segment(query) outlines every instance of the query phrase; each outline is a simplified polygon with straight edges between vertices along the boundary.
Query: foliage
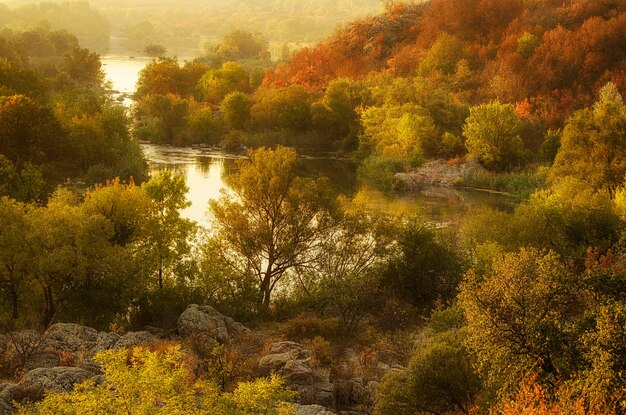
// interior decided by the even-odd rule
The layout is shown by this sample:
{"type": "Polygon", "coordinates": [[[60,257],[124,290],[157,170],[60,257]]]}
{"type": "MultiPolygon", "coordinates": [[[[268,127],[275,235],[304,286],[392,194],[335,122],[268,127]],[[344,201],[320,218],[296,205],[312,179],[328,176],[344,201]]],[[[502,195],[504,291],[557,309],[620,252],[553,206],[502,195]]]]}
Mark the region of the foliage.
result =
{"type": "Polygon", "coordinates": [[[517,52],[521,54],[525,58],[529,58],[534,52],[540,44],[540,39],[534,35],[528,32],[524,32],[517,40],[517,52]]]}
{"type": "Polygon", "coordinates": [[[601,88],[599,101],[591,108],[579,111],[568,121],[563,131],[560,148],[557,154],[551,172],[552,182],[568,176],[571,176],[588,183],[595,189],[605,189],[612,198],[617,188],[623,181],[626,174],[626,141],[624,137],[626,129],[626,107],[620,94],[614,84],[610,83],[601,88]]]}
{"type": "Polygon", "coordinates": [[[381,289],[379,282],[381,270],[394,248],[394,223],[383,215],[365,211],[357,206],[344,208],[343,216],[338,225],[326,233],[320,247],[321,253],[317,258],[315,265],[317,298],[318,308],[329,307],[340,315],[342,329],[348,332],[355,332],[363,318],[376,308],[381,289]]]}
{"type": "Polygon", "coordinates": [[[188,62],[181,66],[176,59],[168,58],[160,58],[151,62],[140,71],[137,83],[136,97],[142,98],[148,95],[159,94],[163,95],[168,94],[173,94],[185,98],[194,96],[198,82],[208,70],[208,66],[198,63],[192,62],[188,62]]]}
{"type": "Polygon", "coordinates": [[[158,289],[163,289],[165,280],[176,274],[175,269],[177,265],[184,261],[185,257],[190,252],[189,240],[194,230],[194,224],[190,221],[181,217],[181,210],[192,204],[185,198],[188,190],[183,177],[174,175],[168,171],[162,171],[149,181],[142,185],[142,189],[153,202],[146,221],[147,231],[143,254],[147,257],[149,270],[157,274],[158,289]]]}
{"type": "Polygon", "coordinates": [[[499,170],[509,170],[523,162],[523,143],[519,135],[521,125],[516,115],[513,105],[504,105],[497,102],[491,102],[470,108],[470,114],[463,128],[463,135],[467,138],[466,145],[470,156],[478,158],[487,168],[499,170]]]}
{"type": "Polygon", "coordinates": [[[468,340],[472,353],[476,355],[479,372],[496,385],[513,386],[520,377],[534,371],[540,373],[542,381],[565,380],[576,367],[579,362],[574,345],[576,338],[572,318],[576,316],[580,302],[576,275],[567,269],[555,253],[538,251],[534,249],[523,249],[518,252],[507,254],[494,263],[491,272],[481,277],[470,272],[461,287],[459,298],[467,319],[468,340]]]}
{"type": "Polygon", "coordinates": [[[333,204],[327,183],[323,180],[302,179],[296,176],[296,154],[294,150],[279,146],[275,151],[263,148],[248,152],[249,160],[239,162],[239,172],[230,179],[232,194],[224,193],[218,201],[212,201],[210,206],[213,219],[212,228],[224,255],[239,277],[253,275],[258,280],[259,302],[266,309],[269,305],[272,292],[279,282],[295,268],[308,265],[314,260],[320,241],[327,231],[333,204]]]}
{"type": "Polygon", "coordinates": [[[452,327],[440,332],[428,328],[414,351],[406,371],[392,372],[385,377],[379,392],[381,398],[376,402],[374,413],[379,415],[394,414],[437,413],[468,413],[481,389],[481,381],[472,368],[470,353],[465,344],[467,329],[452,327]]]}
{"type": "Polygon", "coordinates": [[[382,286],[420,310],[427,311],[433,308],[436,303],[446,303],[454,298],[457,286],[461,279],[463,268],[462,259],[452,246],[448,245],[437,232],[418,218],[412,218],[405,221],[397,231],[397,250],[384,269],[382,279],[382,286]]]}
{"type": "Polygon", "coordinates": [[[18,414],[81,414],[87,412],[93,414],[120,414],[124,413],[149,414],[202,414],[208,411],[217,415],[249,415],[261,413],[272,415],[287,415],[293,413],[292,407],[288,402],[293,399],[293,393],[286,390],[282,380],[276,377],[262,379],[249,383],[242,383],[231,393],[221,393],[209,382],[194,378],[189,363],[189,358],[177,346],[160,353],[138,348],[131,350],[113,350],[99,353],[94,359],[103,367],[104,382],[98,385],[92,380],[88,380],[76,386],[75,391],[70,393],[51,392],[42,402],[21,408],[18,414]]]}
{"type": "Polygon", "coordinates": [[[227,125],[232,129],[242,129],[250,117],[251,102],[248,96],[240,92],[232,92],[225,96],[225,97],[221,104],[221,112],[227,125]]]}
{"type": "Polygon", "coordinates": [[[249,75],[242,66],[235,62],[230,61],[223,64],[220,69],[210,69],[198,80],[197,87],[205,101],[218,104],[223,100],[225,96],[232,92],[238,91],[241,92],[248,92],[250,87],[249,75]]]}

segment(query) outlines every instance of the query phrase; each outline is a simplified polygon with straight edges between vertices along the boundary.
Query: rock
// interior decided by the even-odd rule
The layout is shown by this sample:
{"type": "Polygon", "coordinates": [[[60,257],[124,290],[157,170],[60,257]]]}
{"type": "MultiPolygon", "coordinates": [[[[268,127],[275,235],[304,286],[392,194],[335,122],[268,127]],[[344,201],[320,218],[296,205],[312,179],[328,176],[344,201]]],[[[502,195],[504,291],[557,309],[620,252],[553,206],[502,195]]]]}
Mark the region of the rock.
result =
{"type": "Polygon", "coordinates": [[[46,368],[59,366],[60,362],[59,355],[54,353],[38,352],[31,355],[24,365],[24,371],[28,371],[33,370],[37,368],[46,368]]]}
{"type": "Polygon", "coordinates": [[[0,415],[9,415],[14,413],[15,411],[12,405],[13,401],[18,399],[20,395],[20,389],[17,385],[13,384],[2,384],[0,387],[0,415]]]}
{"type": "Polygon", "coordinates": [[[98,340],[99,332],[92,328],[76,324],[60,323],[55,323],[46,331],[45,347],[59,352],[66,351],[75,352],[81,350],[89,350],[95,347],[98,340]]]}
{"type": "Polygon", "coordinates": [[[281,371],[280,369],[280,373],[285,379],[288,385],[310,385],[313,381],[313,372],[310,366],[306,362],[299,360],[289,360],[285,365],[281,371]]]}
{"type": "Polygon", "coordinates": [[[90,351],[90,354],[94,355],[102,351],[108,350],[113,348],[122,336],[116,333],[112,332],[102,332],[99,333],[94,346],[90,351]]]}
{"type": "Polygon", "coordinates": [[[28,390],[37,391],[52,390],[58,392],[69,392],[73,390],[74,385],[94,376],[93,372],[88,371],[77,367],[56,367],[54,368],[40,368],[32,370],[26,374],[26,377],[17,385],[23,390],[28,390]]]}
{"type": "Polygon", "coordinates": [[[289,353],[281,353],[279,354],[270,354],[262,357],[259,361],[259,369],[263,375],[267,375],[273,372],[277,372],[284,368],[287,363],[293,359],[289,353]]]}
{"type": "Polygon", "coordinates": [[[250,331],[239,323],[230,318],[223,315],[216,310],[209,306],[200,306],[192,303],[179,317],[177,323],[179,335],[186,336],[200,334],[206,335],[221,343],[225,343],[232,337],[250,331]]]}
{"type": "Polygon", "coordinates": [[[298,388],[299,396],[299,400],[301,404],[317,404],[326,407],[334,407],[334,396],[333,385],[329,382],[319,382],[309,386],[303,386],[298,388]]]}
{"type": "Polygon", "coordinates": [[[373,402],[373,398],[371,390],[360,382],[350,381],[351,385],[350,402],[352,404],[367,406],[370,406],[373,402]]]}
{"type": "Polygon", "coordinates": [[[277,342],[270,345],[269,354],[281,354],[283,353],[298,354],[304,350],[303,346],[298,343],[290,341],[284,341],[282,342],[277,342]]]}
{"type": "Polygon", "coordinates": [[[413,171],[408,173],[396,173],[394,177],[395,181],[394,187],[399,190],[414,192],[423,190],[424,188],[441,187],[452,187],[457,185],[470,175],[486,171],[475,159],[469,159],[461,163],[455,164],[451,164],[443,160],[436,160],[427,162],[413,171]]]}
{"type": "Polygon", "coordinates": [[[335,415],[334,413],[328,410],[324,407],[320,405],[303,405],[295,404],[296,415],[335,415]]]}
{"type": "Polygon", "coordinates": [[[156,340],[152,334],[147,331],[140,331],[138,332],[131,332],[127,333],[119,338],[115,343],[112,349],[119,349],[126,348],[126,349],[153,342],[156,340]]]}

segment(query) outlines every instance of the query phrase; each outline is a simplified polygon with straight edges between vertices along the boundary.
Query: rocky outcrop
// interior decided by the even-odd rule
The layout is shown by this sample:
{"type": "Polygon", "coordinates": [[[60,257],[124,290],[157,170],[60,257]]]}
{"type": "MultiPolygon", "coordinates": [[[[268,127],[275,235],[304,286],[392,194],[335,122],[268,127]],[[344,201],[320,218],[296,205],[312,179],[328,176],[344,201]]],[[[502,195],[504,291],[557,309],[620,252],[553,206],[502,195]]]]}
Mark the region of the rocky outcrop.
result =
{"type": "Polygon", "coordinates": [[[205,335],[215,340],[220,343],[225,343],[232,337],[248,332],[250,331],[240,323],[236,322],[232,319],[223,315],[213,308],[209,306],[200,306],[192,303],[179,317],[177,322],[178,332],[181,336],[199,335],[205,335]]]}
{"type": "Polygon", "coordinates": [[[92,377],[94,377],[95,373],[78,367],[55,367],[53,368],[40,368],[32,370],[27,373],[25,377],[18,385],[22,390],[44,391],[49,390],[57,392],[68,392],[73,390],[74,385],[92,377]]]}
{"type": "Polygon", "coordinates": [[[443,160],[436,160],[427,162],[411,172],[405,173],[396,173],[394,177],[395,182],[394,186],[397,190],[410,192],[421,191],[425,189],[442,187],[449,188],[457,185],[470,175],[486,171],[475,159],[469,159],[461,163],[455,164],[451,164],[443,160]]]}
{"type": "MultiPolygon", "coordinates": [[[[0,415],[7,415],[13,413],[12,401],[40,399],[46,390],[61,391],[71,391],[75,384],[90,378],[101,379],[101,368],[93,359],[94,355],[105,350],[128,348],[152,344],[158,340],[158,328],[135,332],[129,332],[123,335],[111,332],[103,332],[76,324],[58,323],[51,326],[44,333],[28,330],[8,335],[0,335],[0,351],[4,355],[8,347],[15,347],[12,343],[20,343],[19,348],[28,352],[22,352],[26,364],[18,366],[26,373],[21,381],[15,384],[0,384],[0,415]]],[[[223,343],[239,335],[251,332],[243,325],[207,306],[191,305],[178,318],[178,331],[181,336],[199,335],[206,336],[223,343]]],[[[284,369],[290,374],[289,379],[294,382],[312,383],[311,369],[299,361],[290,362],[286,361],[275,365],[276,369],[284,369]]],[[[280,352],[294,349],[295,346],[285,346],[280,352]]],[[[297,352],[296,357],[305,357],[297,352]]]]}

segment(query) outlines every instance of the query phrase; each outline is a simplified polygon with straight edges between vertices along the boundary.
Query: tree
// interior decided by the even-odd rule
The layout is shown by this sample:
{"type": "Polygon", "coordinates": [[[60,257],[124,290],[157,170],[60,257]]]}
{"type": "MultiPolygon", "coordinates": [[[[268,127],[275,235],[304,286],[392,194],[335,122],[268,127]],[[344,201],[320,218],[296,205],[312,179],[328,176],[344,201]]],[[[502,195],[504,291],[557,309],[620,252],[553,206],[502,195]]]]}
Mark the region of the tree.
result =
{"type": "Polygon", "coordinates": [[[299,178],[296,174],[297,155],[294,150],[280,146],[275,150],[262,148],[248,152],[249,160],[239,161],[239,172],[230,179],[232,193],[224,193],[220,199],[210,202],[213,233],[224,253],[241,275],[252,274],[258,280],[259,304],[266,309],[270,304],[271,294],[283,278],[292,270],[312,264],[319,251],[323,239],[332,222],[333,202],[327,182],[321,179],[316,180],[299,178]]]}
{"type": "Polygon", "coordinates": [[[66,74],[72,81],[81,84],[89,84],[100,85],[104,80],[104,73],[101,68],[102,66],[99,55],[91,52],[87,49],[76,47],[63,56],[63,61],[60,68],[62,73],[66,74]]]}
{"type": "Polygon", "coordinates": [[[150,94],[144,96],[138,100],[134,109],[137,126],[135,132],[138,137],[152,142],[172,144],[179,144],[184,141],[184,134],[186,126],[186,118],[189,111],[190,101],[173,94],[150,94]]]}
{"type": "Polygon", "coordinates": [[[45,166],[44,177],[52,176],[57,178],[69,170],[68,161],[70,149],[65,138],[65,134],[52,111],[29,98],[21,95],[0,98],[0,153],[19,166],[22,163],[27,162],[45,166]]]}
{"type": "Polygon", "coordinates": [[[5,310],[10,310],[6,320],[8,330],[14,329],[19,315],[21,295],[25,284],[33,282],[28,279],[28,263],[30,258],[27,243],[28,226],[26,218],[28,207],[3,196],[0,200],[0,292],[3,296],[2,301],[6,306],[5,310]]]}
{"type": "Polygon", "coordinates": [[[165,55],[166,53],[166,48],[163,46],[159,44],[149,44],[144,48],[144,52],[150,57],[161,57],[165,55]]]}
{"type": "Polygon", "coordinates": [[[405,223],[398,231],[397,243],[398,247],[393,258],[389,260],[383,274],[382,284],[420,310],[428,311],[434,307],[437,302],[446,303],[454,298],[463,273],[463,265],[458,253],[445,244],[433,229],[416,218],[405,223]]]}
{"type": "Polygon", "coordinates": [[[151,210],[148,219],[148,227],[144,246],[150,262],[149,268],[156,270],[159,290],[163,289],[165,276],[168,271],[172,273],[176,264],[184,260],[190,249],[189,239],[194,230],[194,223],[181,217],[180,211],[192,204],[185,198],[188,190],[183,177],[174,175],[168,171],[163,171],[142,185],[142,189],[152,200],[151,210]]]}
{"type": "Polygon", "coordinates": [[[250,113],[251,103],[248,95],[241,92],[230,92],[224,99],[221,104],[221,108],[222,114],[227,125],[232,129],[242,129],[243,127],[250,117],[250,113]]]}
{"type": "Polygon", "coordinates": [[[466,330],[460,329],[431,335],[420,344],[413,355],[405,372],[391,373],[385,377],[379,393],[380,398],[376,404],[374,414],[379,415],[411,415],[419,413],[439,414],[458,413],[469,414],[474,400],[480,390],[480,378],[474,373],[469,352],[465,344],[466,330]]]}
{"type": "Polygon", "coordinates": [[[228,93],[236,91],[243,92],[248,92],[250,87],[249,77],[247,72],[242,66],[235,62],[227,62],[222,65],[220,69],[212,69],[206,72],[198,82],[198,88],[201,92],[205,100],[212,103],[220,103],[228,93]]]}
{"type": "Polygon", "coordinates": [[[508,170],[522,162],[524,148],[523,143],[519,135],[521,124],[516,115],[514,106],[510,104],[501,104],[497,101],[472,107],[470,113],[463,127],[463,135],[467,138],[466,145],[470,156],[478,158],[487,168],[499,170],[508,170]]]}
{"type": "Polygon", "coordinates": [[[343,328],[349,332],[356,331],[362,319],[376,307],[380,301],[382,289],[380,279],[381,271],[394,250],[395,243],[394,234],[397,229],[395,223],[384,215],[366,211],[362,206],[352,206],[343,209],[343,215],[335,227],[329,230],[323,238],[321,249],[312,271],[316,280],[317,296],[320,306],[327,305],[340,315],[343,328]]]}
{"type": "Polygon", "coordinates": [[[588,183],[595,189],[604,189],[613,198],[618,187],[622,185],[626,172],[626,105],[614,84],[609,83],[601,89],[599,99],[594,106],[577,112],[568,120],[561,137],[561,145],[549,175],[553,182],[568,176],[572,176],[588,183]]]}
{"type": "Polygon", "coordinates": [[[219,56],[224,59],[234,60],[239,59],[258,59],[262,54],[267,53],[267,49],[269,45],[267,40],[259,33],[254,33],[243,30],[235,30],[235,31],[228,33],[224,38],[221,44],[217,46],[216,51],[219,56]]]}
{"type": "Polygon", "coordinates": [[[525,58],[529,58],[533,54],[535,50],[540,44],[540,40],[534,35],[528,32],[524,32],[517,40],[517,52],[525,58]]]}
{"type": "Polygon", "coordinates": [[[580,300],[576,275],[569,271],[555,253],[523,248],[518,252],[505,255],[495,262],[491,271],[482,278],[470,272],[461,287],[460,304],[467,318],[468,334],[468,343],[472,351],[476,355],[478,368],[495,385],[516,386],[520,376],[537,372],[541,374],[543,381],[550,382],[567,379],[579,362],[574,342],[576,337],[572,320],[577,316],[580,300]]]}
{"type": "Polygon", "coordinates": [[[116,415],[131,414],[144,415],[152,414],[197,415],[210,413],[216,415],[248,415],[255,414],[278,415],[290,415],[294,413],[293,405],[288,403],[294,399],[294,393],[286,389],[282,380],[277,377],[262,379],[247,383],[240,383],[232,393],[220,393],[218,388],[213,384],[195,377],[188,364],[188,357],[177,347],[171,347],[161,353],[139,348],[128,350],[111,350],[99,353],[94,359],[102,368],[105,381],[97,384],[92,379],[75,386],[73,393],[49,392],[43,401],[25,406],[17,412],[21,415],[54,415],[105,414],[116,415]]]}

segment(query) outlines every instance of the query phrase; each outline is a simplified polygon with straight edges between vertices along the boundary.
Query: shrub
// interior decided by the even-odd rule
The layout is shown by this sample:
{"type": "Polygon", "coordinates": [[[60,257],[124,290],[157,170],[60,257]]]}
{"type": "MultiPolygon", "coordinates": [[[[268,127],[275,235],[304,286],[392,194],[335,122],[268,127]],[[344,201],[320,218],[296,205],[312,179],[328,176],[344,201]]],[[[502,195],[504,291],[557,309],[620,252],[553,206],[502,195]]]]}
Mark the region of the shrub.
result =
{"type": "Polygon", "coordinates": [[[253,414],[280,415],[293,414],[293,407],[288,402],[294,398],[294,393],[287,390],[280,378],[259,379],[253,382],[239,384],[232,393],[222,393],[212,385],[195,377],[186,363],[186,355],[180,351],[180,347],[172,347],[161,353],[137,347],[131,351],[123,350],[110,350],[97,354],[95,359],[103,368],[105,382],[98,384],[92,379],[75,386],[75,391],[68,393],[50,392],[42,402],[19,408],[19,415],[35,414],[42,415],[62,414],[66,415],[91,414],[163,414],[196,415],[210,413],[214,415],[246,415],[253,414]]]}
{"type": "Polygon", "coordinates": [[[313,339],[317,337],[330,338],[335,338],[338,334],[339,322],[336,318],[322,319],[312,316],[301,315],[284,323],[283,329],[287,338],[297,341],[301,341],[305,339],[313,339]]]}

